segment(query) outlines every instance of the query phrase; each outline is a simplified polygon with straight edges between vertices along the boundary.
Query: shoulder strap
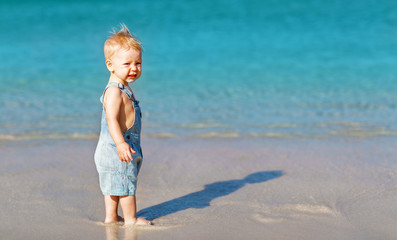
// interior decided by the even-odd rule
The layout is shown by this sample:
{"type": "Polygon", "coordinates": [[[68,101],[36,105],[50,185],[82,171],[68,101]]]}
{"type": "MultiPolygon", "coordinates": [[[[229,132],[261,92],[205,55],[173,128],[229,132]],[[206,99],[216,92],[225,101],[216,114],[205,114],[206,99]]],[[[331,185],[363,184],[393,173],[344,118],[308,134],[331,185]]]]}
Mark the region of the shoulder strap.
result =
{"type": "Polygon", "coordinates": [[[104,90],[102,95],[100,99],[101,103],[103,103],[103,98],[105,93],[108,88],[112,86],[116,86],[123,92],[133,101],[135,100],[133,93],[127,88],[123,85],[124,84],[113,82],[109,82],[111,83],[108,83],[104,90]]]}
{"type": "Polygon", "coordinates": [[[118,83],[118,85],[119,89],[123,92],[132,100],[134,100],[134,96],[132,92],[122,84],[120,83],[118,83]]]}

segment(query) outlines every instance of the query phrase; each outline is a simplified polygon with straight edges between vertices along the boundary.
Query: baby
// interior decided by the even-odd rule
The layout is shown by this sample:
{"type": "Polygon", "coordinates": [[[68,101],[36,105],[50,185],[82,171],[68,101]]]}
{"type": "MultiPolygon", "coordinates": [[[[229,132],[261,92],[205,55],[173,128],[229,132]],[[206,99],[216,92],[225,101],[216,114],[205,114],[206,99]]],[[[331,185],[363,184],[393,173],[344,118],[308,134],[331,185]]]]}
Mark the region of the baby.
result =
{"type": "Polygon", "coordinates": [[[101,98],[103,106],[100,135],[95,154],[95,162],[97,170],[99,174],[100,188],[104,196],[106,215],[104,223],[110,223],[123,220],[117,212],[119,202],[123,212],[124,224],[149,225],[153,224],[150,221],[136,217],[136,200],[135,196],[137,183],[137,178],[142,162],[143,155],[140,145],[141,119],[141,111],[137,100],[128,84],[134,82],[140,77],[142,69],[142,51],[141,44],[131,34],[125,25],[121,25],[121,30],[112,34],[106,41],[104,47],[104,52],[106,61],[106,65],[110,73],[110,78],[101,98]]]}

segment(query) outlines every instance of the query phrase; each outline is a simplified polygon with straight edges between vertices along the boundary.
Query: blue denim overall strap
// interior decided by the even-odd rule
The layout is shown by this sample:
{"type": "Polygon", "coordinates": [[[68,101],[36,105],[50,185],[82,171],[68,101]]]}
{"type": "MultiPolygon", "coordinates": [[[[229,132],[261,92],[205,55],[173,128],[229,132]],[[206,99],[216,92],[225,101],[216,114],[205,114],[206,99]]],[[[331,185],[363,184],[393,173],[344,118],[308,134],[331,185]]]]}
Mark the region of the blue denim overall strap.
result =
{"type": "MultiPolygon", "coordinates": [[[[133,93],[121,83],[110,82],[106,87],[100,99],[100,100],[103,104],[103,98],[106,91],[109,87],[113,86],[117,86],[122,92],[126,94],[133,103],[135,116],[134,124],[129,128],[126,132],[122,133],[126,141],[132,139],[130,138],[135,138],[134,140],[139,144],[140,144],[141,122],[142,115],[138,100],[136,100],[133,93]]],[[[106,113],[104,108],[103,106],[102,121],[102,128],[108,132],[108,127],[106,119],[106,113]]],[[[101,133],[102,135],[102,130],[101,133]]]]}
{"type": "Polygon", "coordinates": [[[132,101],[135,101],[140,102],[136,100],[132,92],[122,84],[120,83],[113,82],[109,82],[105,88],[102,95],[100,99],[100,100],[103,105],[103,98],[105,93],[108,88],[112,86],[116,86],[129,97],[132,101]]]}

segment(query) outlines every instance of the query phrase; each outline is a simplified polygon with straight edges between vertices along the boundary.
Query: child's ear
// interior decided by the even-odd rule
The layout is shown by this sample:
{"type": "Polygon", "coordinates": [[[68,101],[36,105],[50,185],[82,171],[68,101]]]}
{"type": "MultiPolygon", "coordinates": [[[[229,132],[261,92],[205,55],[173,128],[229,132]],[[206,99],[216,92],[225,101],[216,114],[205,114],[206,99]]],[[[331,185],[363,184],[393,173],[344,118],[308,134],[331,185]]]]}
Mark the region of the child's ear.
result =
{"type": "Polygon", "coordinates": [[[113,72],[113,68],[112,61],[110,59],[106,59],[106,63],[105,61],[107,67],[110,72],[113,72]]]}

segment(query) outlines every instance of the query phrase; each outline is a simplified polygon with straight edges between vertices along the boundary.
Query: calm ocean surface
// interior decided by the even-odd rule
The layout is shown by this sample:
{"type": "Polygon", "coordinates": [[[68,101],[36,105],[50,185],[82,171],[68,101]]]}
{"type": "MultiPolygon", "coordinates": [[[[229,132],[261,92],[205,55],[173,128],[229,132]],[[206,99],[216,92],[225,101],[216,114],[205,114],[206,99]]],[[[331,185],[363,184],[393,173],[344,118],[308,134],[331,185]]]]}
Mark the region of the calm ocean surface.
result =
{"type": "Polygon", "coordinates": [[[349,136],[356,137],[397,137],[397,2],[393,0],[354,0],[350,1],[286,0],[206,0],[194,1],[160,0],[130,1],[65,1],[0,1],[0,55],[2,59],[0,66],[0,140],[49,139],[95,139],[99,134],[101,107],[99,98],[109,78],[103,57],[103,44],[112,28],[123,22],[140,38],[144,46],[143,75],[133,86],[143,109],[144,125],[143,134],[152,137],[274,137],[278,138],[307,137],[311,138],[349,136]]]}

